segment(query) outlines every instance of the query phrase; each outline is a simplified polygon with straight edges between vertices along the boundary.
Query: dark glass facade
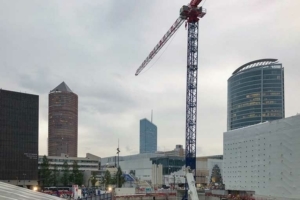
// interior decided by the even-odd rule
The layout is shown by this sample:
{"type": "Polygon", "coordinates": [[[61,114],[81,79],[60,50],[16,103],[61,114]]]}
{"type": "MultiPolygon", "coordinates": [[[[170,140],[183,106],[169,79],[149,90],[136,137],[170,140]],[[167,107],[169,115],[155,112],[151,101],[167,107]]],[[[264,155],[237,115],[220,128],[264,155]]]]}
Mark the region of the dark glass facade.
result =
{"type": "Polygon", "coordinates": [[[181,157],[172,156],[168,157],[170,156],[166,157],[159,157],[151,158],[152,164],[161,165],[163,166],[163,175],[167,175],[171,173],[176,172],[182,169],[183,166],[185,166],[185,158],[181,157]]]}
{"type": "Polygon", "coordinates": [[[62,153],[69,155],[71,157],[77,157],[78,145],[78,96],[69,89],[67,85],[63,82],[56,88],[50,92],[49,96],[49,100],[48,133],[48,156],[61,156],[62,153]]]}
{"type": "Polygon", "coordinates": [[[21,93],[3,90],[0,89],[0,180],[8,181],[9,180],[20,180],[16,183],[23,184],[22,180],[38,180],[38,128],[39,106],[39,97],[35,95],[21,93]]]}
{"type": "Polygon", "coordinates": [[[231,130],[271,120],[281,119],[285,117],[284,82],[284,70],[281,63],[278,63],[276,59],[260,59],[262,60],[253,61],[238,68],[228,80],[228,122],[227,129],[231,130]]]}
{"type": "Polygon", "coordinates": [[[157,150],[157,127],[153,123],[146,119],[142,119],[141,121],[140,119],[140,153],[155,153],[157,150]]]}

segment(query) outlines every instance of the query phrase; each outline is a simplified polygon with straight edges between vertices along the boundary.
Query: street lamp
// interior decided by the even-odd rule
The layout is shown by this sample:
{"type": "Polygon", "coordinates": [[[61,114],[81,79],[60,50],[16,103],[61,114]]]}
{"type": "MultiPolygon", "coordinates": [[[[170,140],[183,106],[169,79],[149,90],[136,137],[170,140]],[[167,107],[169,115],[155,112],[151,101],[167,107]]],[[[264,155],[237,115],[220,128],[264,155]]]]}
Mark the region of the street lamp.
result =
{"type": "Polygon", "coordinates": [[[117,169],[116,177],[117,179],[117,187],[119,187],[119,175],[120,177],[119,172],[119,152],[120,154],[119,145],[119,140],[118,142],[118,147],[117,150],[118,158],[117,162],[118,160],[117,169]]]}
{"type": "Polygon", "coordinates": [[[158,178],[157,174],[158,176],[159,165],[157,163],[156,168],[156,186],[158,190],[158,178]]]}
{"type": "Polygon", "coordinates": [[[23,186],[25,189],[25,178],[26,174],[24,172],[23,174],[23,178],[24,176],[23,181],[23,186]]]}
{"type": "Polygon", "coordinates": [[[90,177],[88,179],[88,184],[87,188],[89,188],[89,184],[91,180],[92,176],[91,174],[90,177]]]}

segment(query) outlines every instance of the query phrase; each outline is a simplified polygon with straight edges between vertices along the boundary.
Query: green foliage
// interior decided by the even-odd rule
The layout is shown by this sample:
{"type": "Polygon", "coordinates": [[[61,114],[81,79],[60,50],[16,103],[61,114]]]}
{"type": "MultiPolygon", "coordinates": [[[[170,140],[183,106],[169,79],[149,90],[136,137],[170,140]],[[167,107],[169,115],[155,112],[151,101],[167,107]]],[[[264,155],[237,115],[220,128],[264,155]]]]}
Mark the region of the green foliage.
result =
{"type": "Polygon", "coordinates": [[[111,185],[112,179],[110,172],[107,170],[104,175],[104,176],[101,181],[101,184],[104,184],[105,187],[107,190],[110,183],[111,185]]]}
{"type": "Polygon", "coordinates": [[[77,161],[74,161],[72,167],[72,173],[71,173],[69,178],[71,178],[68,180],[74,184],[78,185],[82,185],[83,183],[83,174],[80,170],[79,172],[79,167],[77,161]]]}
{"type": "Polygon", "coordinates": [[[90,179],[92,186],[93,187],[95,187],[95,185],[97,181],[96,177],[96,173],[94,172],[93,171],[90,179]]]}
{"type": "Polygon", "coordinates": [[[120,166],[119,166],[115,177],[116,181],[116,187],[121,188],[119,187],[123,187],[122,186],[125,182],[125,177],[124,179],[123,173],[120,166]]]}
{"type": "Polygon", "coordinates": [[[47,186],[51,186],[51,170],[49,168],[49,161],[45,155],[43,157],[42,165],[41,163],[41,168],[39,170],[39,175],[40,183],[42,187],[47,186]]]}
{"type": "Polygon", "coordinates": [[[62,169],[62,174],[61,181],[65,187],[66,186],[69,184],[69,175],[70,171],[69,170],[69,166],[67,162],[68,161],[64,161],[62,169]]]}
{"type": "Polygon", "coordinates": [[[135,170],[130,170],[129,174],[135,176],[135,170]]]}
{"type": "Polygon", "coordinates": [[[59,171],[56,164],[54,164],[54,167],[52,171],[51,178],[51,182],[52,186],[57,186],[59,182],[59,171]]]}

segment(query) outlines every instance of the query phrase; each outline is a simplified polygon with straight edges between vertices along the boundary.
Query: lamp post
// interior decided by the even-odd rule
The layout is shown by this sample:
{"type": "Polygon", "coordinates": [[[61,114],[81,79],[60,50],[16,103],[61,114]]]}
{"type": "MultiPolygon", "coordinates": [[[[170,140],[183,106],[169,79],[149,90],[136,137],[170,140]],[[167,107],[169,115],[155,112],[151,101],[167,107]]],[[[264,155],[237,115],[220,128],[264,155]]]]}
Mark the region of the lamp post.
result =
{"type": "Polygon", "coordinates": [[[175,177],[176,177],[174,173],[173,178],[173,187],[175,191],[175,189],[176,182],[175,177]]]}
{"type": "Polygon", "coordinates": [[[117,161],[117,171],[116,175],[117,181],[117,187],[119,187],[119,175],[120,177],[119,172],[119,152],[120,154],[119,146],[119,142],[118,140],[118,145],[117,152],[118,156],[117,161]]]}
{"type": "Polygon", "coordinates": [[[25,189],[25,178],[26,174],[24,172],[23,174],[23,178],[24,176],[23,181],[23,186],[25,189]]]}
{"type": "Polygon", "coordinates": [[[159,165],[157,163],[156,168],[156,186],[158,190],[158,179],[157,181],[158,177],[157,179],[159,165]]]}
{"type": "Polygon", "coordinates": [[[92,175],[88,178],[88,184],[87,188],[89,188],[89,182],[91,181],[92,175]]]}

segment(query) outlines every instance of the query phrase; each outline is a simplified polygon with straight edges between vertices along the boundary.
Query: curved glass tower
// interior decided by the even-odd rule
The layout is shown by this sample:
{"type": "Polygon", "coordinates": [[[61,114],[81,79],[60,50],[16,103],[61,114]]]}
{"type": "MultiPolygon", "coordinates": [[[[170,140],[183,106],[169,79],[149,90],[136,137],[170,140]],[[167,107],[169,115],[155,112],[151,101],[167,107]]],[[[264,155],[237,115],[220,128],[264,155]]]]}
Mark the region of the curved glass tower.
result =
{"type": "Polygon", "coordinates": [[[236,69],[228,80],[228,107],[227,120],[228,118],[227,130],[231,130],[271,120],[281,119],[285,117],[284,98],[284,69],[281,63],[277,63],[277,59],[260,59],[247,63],[236,69]]]}

